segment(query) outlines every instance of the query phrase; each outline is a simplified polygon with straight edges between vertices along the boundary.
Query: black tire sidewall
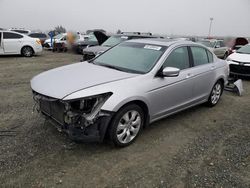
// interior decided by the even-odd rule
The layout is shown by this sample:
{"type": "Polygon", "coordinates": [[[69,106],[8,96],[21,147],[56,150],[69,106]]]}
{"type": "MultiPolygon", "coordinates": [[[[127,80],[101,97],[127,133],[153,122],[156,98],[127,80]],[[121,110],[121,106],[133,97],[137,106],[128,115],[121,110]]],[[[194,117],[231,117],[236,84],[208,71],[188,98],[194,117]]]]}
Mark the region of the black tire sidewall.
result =
{"type": "Polygon", "coordinates": [[[143,111],[142,108],[135,104],[132,104],[125,106],[120,109],[114,116],[111,122],[111,124],[109,130],[109,136],[111,140],[114,144],[116,146],[120,147],[124,147],[129,145],[133,143],[137,138],[141,131],[143,126],[144,126],[145,120],[145,116],[143,111]],[[117,127],[119,122],[122,117],[126,112],[131,111],[131,110],[135,110],[139,113],[141,117],[142,123],[140,127],[140,129],[134,139],[128,143],[125,144],[120,142],[117,137],[116,130],[117,132],[117,127]]]}
{"type": "Polygon", "coordinates": [[[23,56],[26,57],[32,57],[34,53],[33,49],[31,47],[27,46],[23,47],[21,51],[23,56]],[[30,56],[26,56],[24,52],[25,49],[27,49],[31,50],[31,55],[30,56]]]}

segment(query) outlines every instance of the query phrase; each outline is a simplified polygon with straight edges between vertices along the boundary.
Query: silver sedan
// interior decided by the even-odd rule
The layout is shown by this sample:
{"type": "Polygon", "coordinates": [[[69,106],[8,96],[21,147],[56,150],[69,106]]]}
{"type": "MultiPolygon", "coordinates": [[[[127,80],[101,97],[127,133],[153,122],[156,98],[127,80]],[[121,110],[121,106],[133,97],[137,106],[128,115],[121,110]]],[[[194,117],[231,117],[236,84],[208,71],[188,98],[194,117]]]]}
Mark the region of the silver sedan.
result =
{"type": "Polygon", "coordinates": [[[229,71],[228,64],[223,60],[218,59],[208,48],[199,44],[185,41],[168,41],[160,39],[141,39],[124,42],[112,48],[96,58],[88,62],[78,63],[57,68],[40,74],[31,80],[31,86],[33,91],[34,99],[37,105],[37,110],[52,120],[59,129],[65,131],[73,140],[92,141],[101,141],[105,138],[109,138],[116,146],[126,146],[132,143],[137,137],[143,128],[153,122],[180,111],[202,103],[206,103],[210,106],[215,106],[218,102],[222,94],[224,86],[227,82],[229,71]]]}

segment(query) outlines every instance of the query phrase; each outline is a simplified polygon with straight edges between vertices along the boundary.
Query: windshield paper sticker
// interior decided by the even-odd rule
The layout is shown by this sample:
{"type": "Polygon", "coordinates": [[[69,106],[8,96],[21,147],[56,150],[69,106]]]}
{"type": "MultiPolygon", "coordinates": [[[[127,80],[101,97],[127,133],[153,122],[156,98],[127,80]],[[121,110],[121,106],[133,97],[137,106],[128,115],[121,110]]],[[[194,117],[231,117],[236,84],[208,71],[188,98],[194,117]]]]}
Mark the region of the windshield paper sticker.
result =
{"type": "Polygon", "coordinates": [[[162,47],[150,45],[145,45],[144,48],[145,49],[157,50],[157,51],[161,50],[162,47]]]}

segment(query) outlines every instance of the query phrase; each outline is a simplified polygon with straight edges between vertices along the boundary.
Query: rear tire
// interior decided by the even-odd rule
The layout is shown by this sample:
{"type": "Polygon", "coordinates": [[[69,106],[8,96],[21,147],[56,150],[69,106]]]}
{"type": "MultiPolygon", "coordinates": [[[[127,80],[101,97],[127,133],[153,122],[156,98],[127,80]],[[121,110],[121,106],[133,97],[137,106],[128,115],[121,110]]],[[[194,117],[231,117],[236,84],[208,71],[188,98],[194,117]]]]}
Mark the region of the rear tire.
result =
{"type": "Polygon", "coordinates": [[[32,48],[28,46],[24,46],[21,51],[22,56],[27,57],[32,57],[34,54],[34,52],[32,48]]]}
{"type": "Polygon", "coordinates": [[[217,81],[213,87],[208,100],[207,102],[208,106],[212,107],[216,105],[219,101],[223,91],[223,83],[221,81],[217,81]]]}
{"type": "Polygon", "coordinates": [[[132,104],[127,106],[126,106],[119,110],[115,115],[111,123],[111,125],[109,129],[109,135],[111,140],[114,144],[114,145],[119,147],[123,147],[127,146],[131,144],[135,141],[141,130],[144,125],[145,120],[143,110],[138,105],[132,104]]]}

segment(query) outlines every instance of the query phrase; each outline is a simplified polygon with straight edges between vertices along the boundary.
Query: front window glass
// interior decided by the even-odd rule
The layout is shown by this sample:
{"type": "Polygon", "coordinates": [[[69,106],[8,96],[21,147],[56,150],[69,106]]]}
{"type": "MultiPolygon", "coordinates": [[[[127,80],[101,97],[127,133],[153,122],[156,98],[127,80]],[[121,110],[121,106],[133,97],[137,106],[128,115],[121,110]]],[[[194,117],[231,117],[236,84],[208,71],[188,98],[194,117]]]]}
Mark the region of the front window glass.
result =
{"type": "Polygon", "coordinates": [[[114,46],[128,39],[126,38],[128,37],[122,36],[113,36],[111,37],[105,41],[102,45],[103,46],[113,47],[114,46]]]}
{"type": "Polygon", "coordinates": [[[189,57],[187,47],[181,47],[176,49],[172,52],[171,53],[166,60],[163,65],[163,68],[168,67],[173,67],[177,68],[181,70],[188,68],[189,68],[190,64],[189,63],[189,57]]]}
{"type": "Polygon", "coordinates": [[[248,54],[250,54],[250,45],[246,45],[237,50],[237,53],[248,54]]]}
{"type": "Polygon", "coordinates": [[[126,43],[122,43],[108,51],[96,58],[93,62],[95,64],[112,68],[127,72],[138,73],[146,73],[150,71],[154,66],[155,64],[162,55],[166,49],[167,47],[165,46],[153,45],[142,43],[124,42],[126,43]]]}

